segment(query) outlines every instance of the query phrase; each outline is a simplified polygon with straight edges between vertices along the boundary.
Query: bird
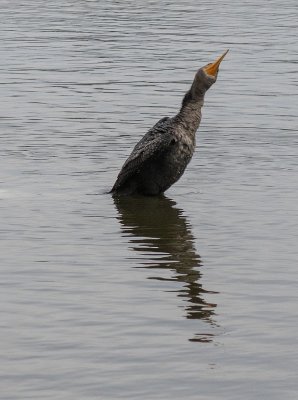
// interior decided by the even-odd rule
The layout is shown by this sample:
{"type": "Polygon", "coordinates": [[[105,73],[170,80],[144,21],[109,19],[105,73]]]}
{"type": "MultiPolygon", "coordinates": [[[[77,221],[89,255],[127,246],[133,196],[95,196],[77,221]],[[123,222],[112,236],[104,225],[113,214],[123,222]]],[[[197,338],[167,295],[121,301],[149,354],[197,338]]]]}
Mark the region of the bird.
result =
{"type": "Polygon", "coordinates": [[[194,153],[196,142],[196,132],[199,127],[201,120],[201,110],[203,106],[205,94],[210,87],[216,82],[220,65],[229,50],[226,50],[216,61],[198,69],[191,86],[184,96],[180,110],[175,116],[162,118],[146,133],[133,149],[130,155],[123,165],[113,186],[110,192],[113,196],[118,195],[135,195],[156,196],[161,195],[175,183],[183,174],[194,153]]]}

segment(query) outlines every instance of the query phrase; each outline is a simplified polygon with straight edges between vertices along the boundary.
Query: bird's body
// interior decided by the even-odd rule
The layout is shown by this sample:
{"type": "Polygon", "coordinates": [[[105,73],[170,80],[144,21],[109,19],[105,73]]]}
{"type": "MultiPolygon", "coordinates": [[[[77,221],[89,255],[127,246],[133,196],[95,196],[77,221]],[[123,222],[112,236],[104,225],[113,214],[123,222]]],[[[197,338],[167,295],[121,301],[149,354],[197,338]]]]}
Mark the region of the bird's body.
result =
{"type": "Polygon", "coordinates": [[[122,194],[130,194],[137,193],[147,195],[157,195],[164,192],[174,183],[180,178],[192,156],[195,146],[195,135],[190,136],[185,134],[183,127],[178,125],[175,118],[169,118],[167,117],[162,119],[151,129],[148,132],[134,148],[132,153],[124,165],[112,190],[122,194]]]}
{"type": "MultiPolygon", "coordinates": [[[[186,94],[183,100],[181,108],[178,114],[171,118],[167,117],[163,118],[154,125],[137,144],[123,166],[111,191],[112,193],[129,195],[134,194],[153,195],[158,195],[164,192],[180,178],[192,157],[195,147],[195,136],[201,120],[201,109],[204,103],[204,99],[205,93],[208,89],[216,80],[217,70],[215,76],[209,75],[205,69],[201,68],[197,73],[190,89],[186,94]]],[[[214,65],[209,65],[204,68],[210,68],[214,65]]]]}

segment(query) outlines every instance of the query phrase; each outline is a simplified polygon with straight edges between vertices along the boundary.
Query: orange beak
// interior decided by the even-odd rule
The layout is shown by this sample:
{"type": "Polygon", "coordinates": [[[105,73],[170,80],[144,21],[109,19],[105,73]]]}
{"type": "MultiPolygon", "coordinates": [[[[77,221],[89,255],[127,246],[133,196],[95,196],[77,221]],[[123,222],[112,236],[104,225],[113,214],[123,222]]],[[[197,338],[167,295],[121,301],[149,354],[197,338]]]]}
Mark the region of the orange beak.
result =
{"type": "Polygon", "coordinates": [[[204,66],[204,70],[208,75],[215,76],[216,76],[220,64],[228,52],[230,50],[226,50],[223,54],[223,55],[218,58],[214,63],[210,64],[205,67],[204,66]]]}

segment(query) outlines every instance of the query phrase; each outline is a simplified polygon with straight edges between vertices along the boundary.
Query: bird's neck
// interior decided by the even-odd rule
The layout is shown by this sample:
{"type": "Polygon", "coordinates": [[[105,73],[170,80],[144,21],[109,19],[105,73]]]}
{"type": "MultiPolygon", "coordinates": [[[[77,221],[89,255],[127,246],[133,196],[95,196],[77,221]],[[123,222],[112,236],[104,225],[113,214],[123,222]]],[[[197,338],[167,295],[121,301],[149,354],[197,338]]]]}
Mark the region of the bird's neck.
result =
{"type": "Polygon", "coordinates": [[[199,97],[194,100],[188,92],[185,96],[180,110],[176,117],[179,124],[181,124],[188,133],[194,136],[200,124],[201,120],[201,110],[203,106],[204,102],[204,95],[199,97]]]}

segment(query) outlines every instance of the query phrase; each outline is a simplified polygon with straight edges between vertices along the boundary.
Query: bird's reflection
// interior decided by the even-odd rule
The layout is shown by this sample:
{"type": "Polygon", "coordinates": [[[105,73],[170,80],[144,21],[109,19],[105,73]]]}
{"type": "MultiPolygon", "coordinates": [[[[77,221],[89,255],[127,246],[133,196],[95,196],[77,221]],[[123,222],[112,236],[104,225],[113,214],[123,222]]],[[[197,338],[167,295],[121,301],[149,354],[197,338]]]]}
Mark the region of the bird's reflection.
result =
{"type": "MultiPolygon", "coordinates": [[[[119,214],[118,218],[121,224],[123,232],[129,235],[133,250],[144,256],[141,261],[142,267],[154,270],[154,274],[150,279],[182,282],[182,287],[177,290],[179,297],[185,298],[186,303],[185,310],[187,319],[201,319],[213,325],[213,317],[216,304],[207,303],[204,299],[204,293],[211,293],[205,290],[200,282],[201,273],[200,272],[201,258],[196,252],[190,224],[185,217],[181,209],[177,208],[174,201],[165,197],[133,197],[120,196],[113,199],[119,214]],[[154,275],[159,270],[168,269],[175,274],[168,278],[161,277],[154,275]]],[[[191,341],[212,342],[212,334],[196,335],[191,341]]]]}

